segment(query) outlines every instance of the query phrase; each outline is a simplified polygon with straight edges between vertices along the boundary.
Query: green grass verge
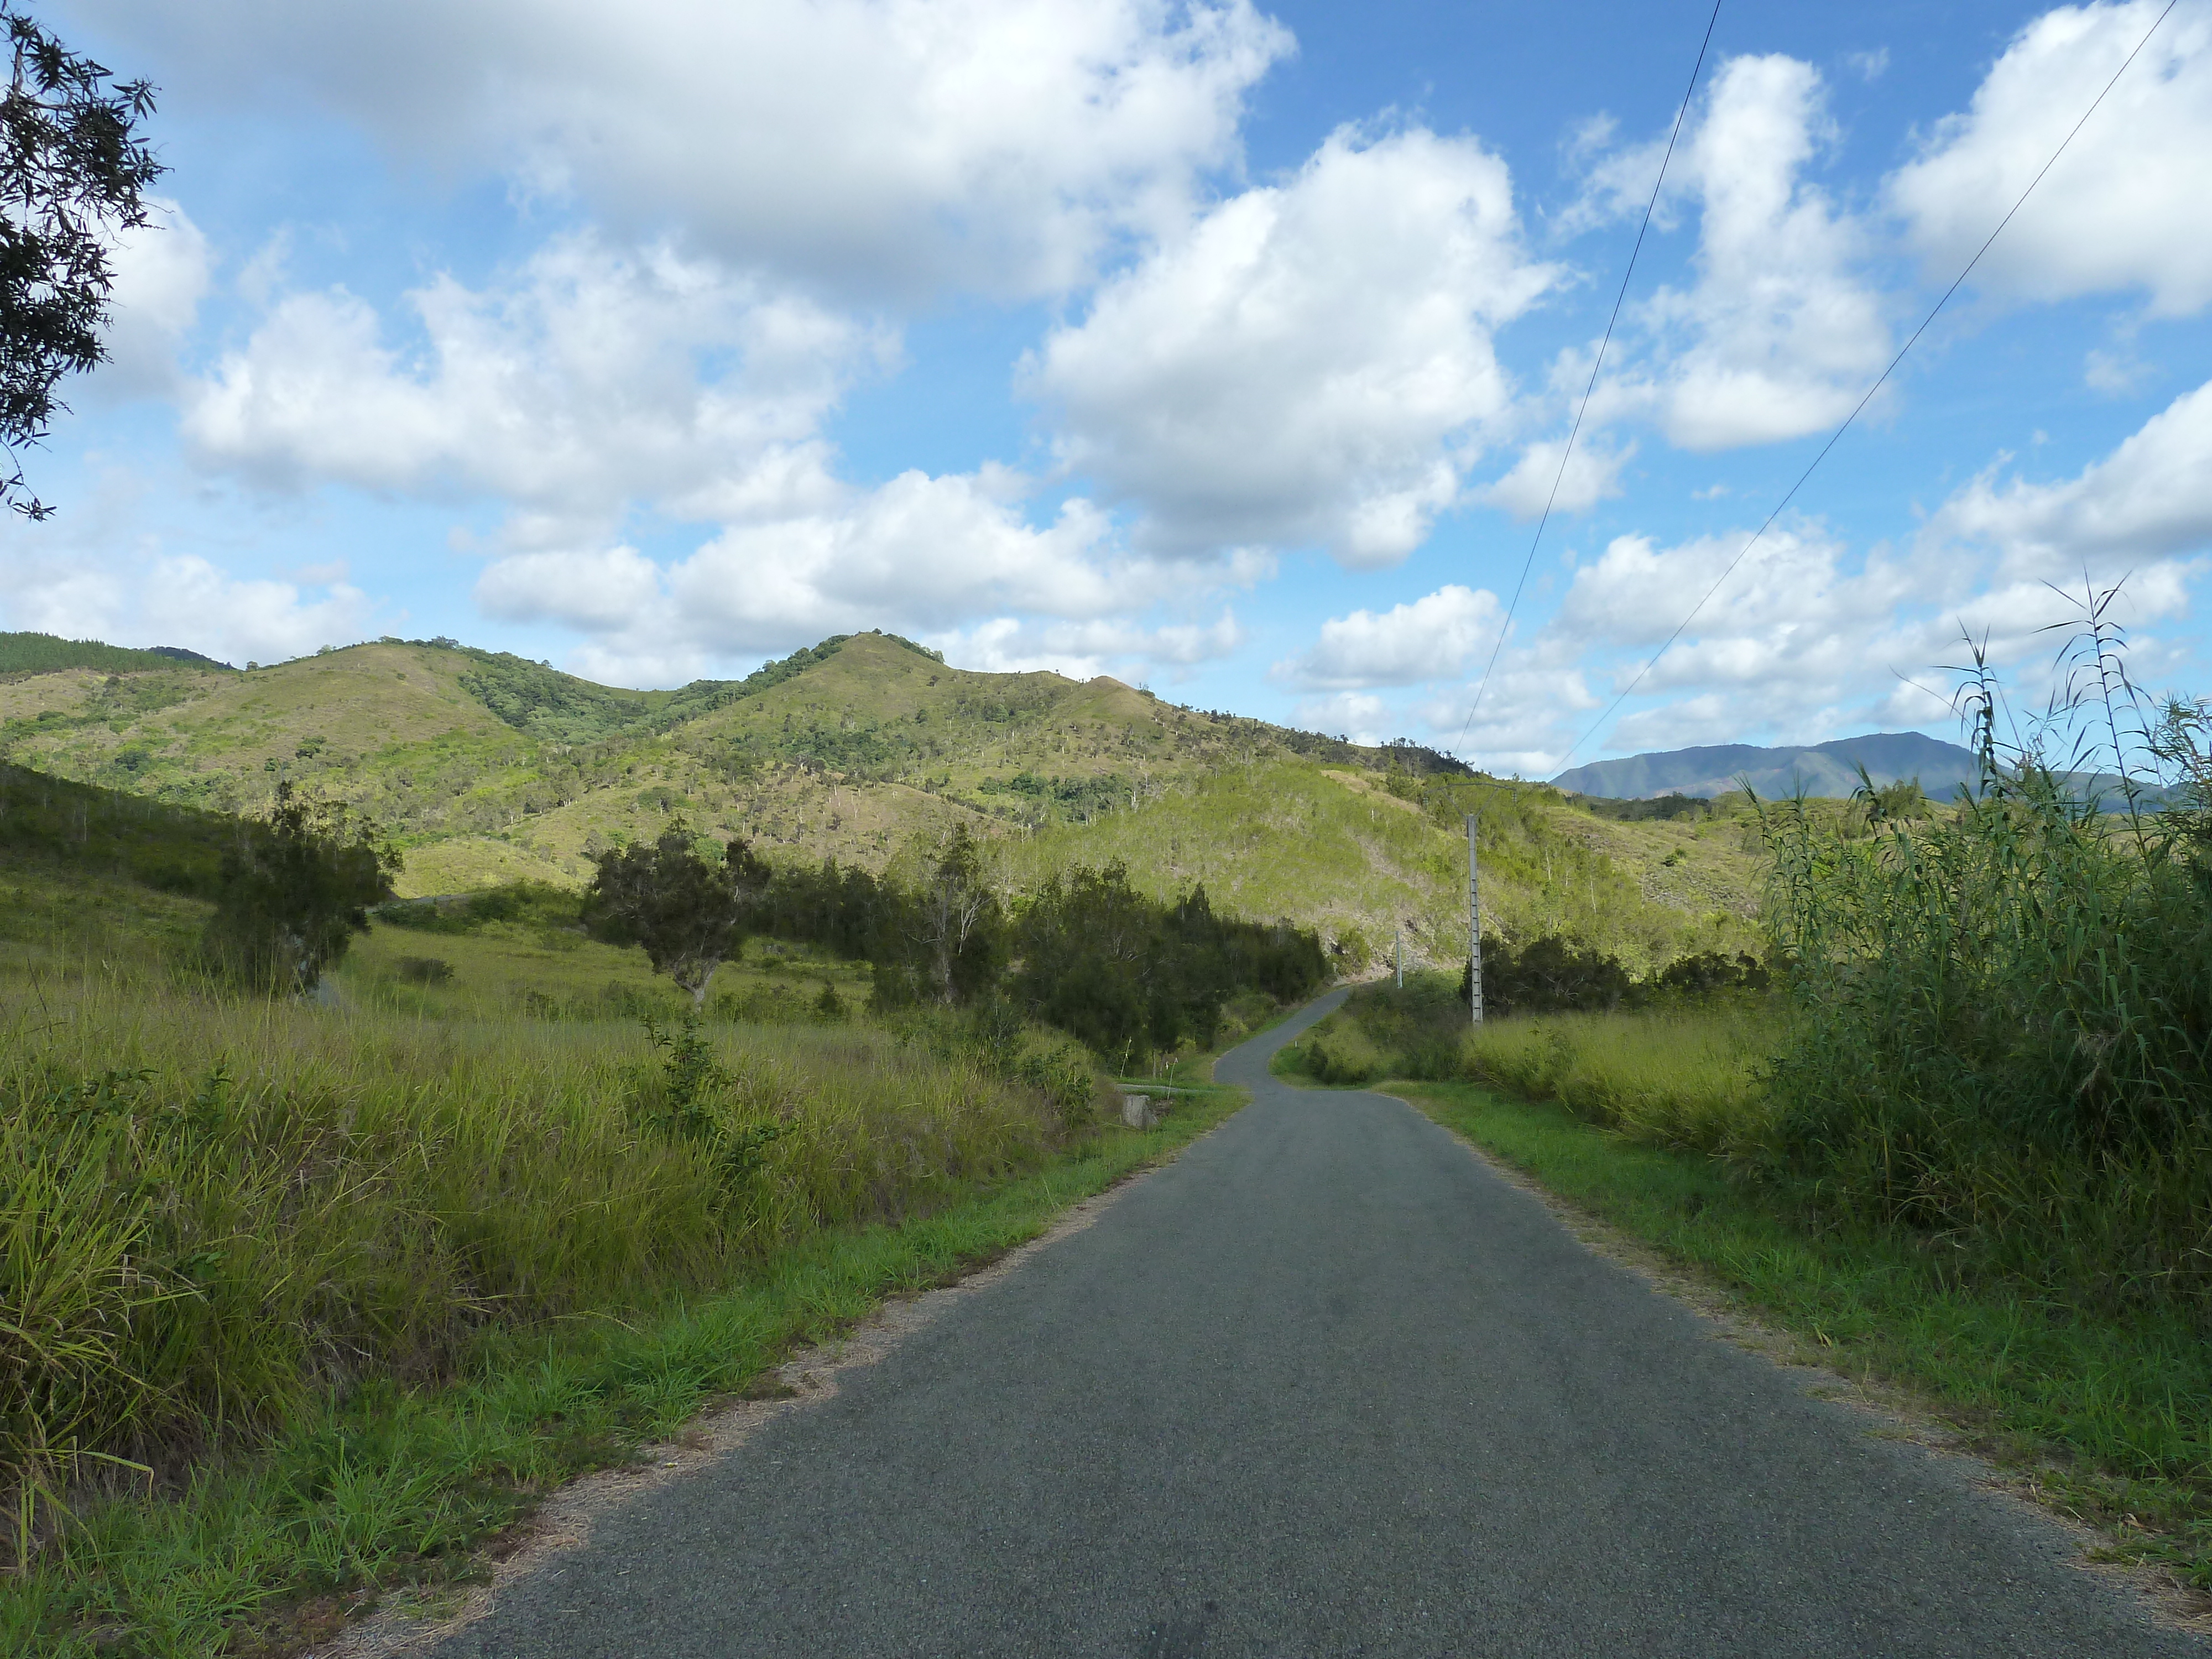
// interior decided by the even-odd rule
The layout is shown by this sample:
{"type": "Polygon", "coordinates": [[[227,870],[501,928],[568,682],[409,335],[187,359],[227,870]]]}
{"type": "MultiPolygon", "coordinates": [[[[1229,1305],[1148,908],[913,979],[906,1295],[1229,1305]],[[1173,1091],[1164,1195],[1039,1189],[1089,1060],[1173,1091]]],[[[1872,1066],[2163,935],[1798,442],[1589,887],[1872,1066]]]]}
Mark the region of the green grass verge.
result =
{"type": "Polygon", "coordinates": [[[0,1651],[86,1659],[95,1654],[179,1658],[285,1646],[373,1599],[361,1591],[461,1580],[477,1571],[481,1547],[562,1483],[592,1469],[620,1464],[718,1401],[738,1395],[795,1349],[848,1328],[890,1297],[946,1284],[1042,1233],[1064,1209],[1181,1148],[1243,1104],[1243,1091],[1220,1086],[1180,1097],[1161,1127],[1146,1133],[1107,1129],[1040,1172],[987,1188],[904,1224],[821,1232],[772,1255],[740,1285],[656,1310],[486,1344],[464,1381],[422,1392],[380,1386],[297,1421],[260,1455],[198,1474],[185,1489],[151,1501],[121,1498],[95,1509],[66,1540],[66,1554],[0,1588],[0,1651]]]}
{"type": "Polygon", "coordinates": [[[2121,1557],[2166,1563],[2198,1589],[2212,1589],[2212,1346],[2203,1330],[2179,1313],[2099,1314],[2005,1283],[1962,1281],[1941,1244],[1895,1231],[1833,1223],[1807,1190],[1744,1183],[1708,1157],[1632,1143],[1578,1119],[1559,1105],[1516,1101],[1472,1085],[1401,1082],[1381,1085],[1549,1190],[1729,1291],[1766,1320],[1821,1347],[1838,1370],[1905,1386],[1927,1400],[1996,1460],[2027,1470],[2051,1499],[2114,1532],[2121,1557]]]}

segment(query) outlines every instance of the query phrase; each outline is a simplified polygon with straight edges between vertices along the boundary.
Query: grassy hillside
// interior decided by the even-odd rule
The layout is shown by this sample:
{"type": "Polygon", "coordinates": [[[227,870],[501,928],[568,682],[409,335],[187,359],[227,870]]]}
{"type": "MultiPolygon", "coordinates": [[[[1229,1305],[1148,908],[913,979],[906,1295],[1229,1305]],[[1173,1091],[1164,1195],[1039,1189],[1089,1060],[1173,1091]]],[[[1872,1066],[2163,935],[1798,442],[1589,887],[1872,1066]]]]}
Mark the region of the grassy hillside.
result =
{"type": "Polygon", "coordinates": [[[1073,863],[1125,859],[1138,885],[1162,896],[1199,880],[1227,911],[1320,927],[1348,966],[1379,959],[1401,923],[1418,961],[1455,955],[1465,898],[1462,811],[1485,810],[1486,910],[1507,931],[1564,931],[1644,963],[1690,949],[1744,947],[1758,880],[1740,825],[1714,817],[1624,823],[1603,818],[1543,786],[1475,786],[1425,750],[1368,748],[1168,702],[1111,679],[967,672],[896,636],[866,634],[827,641],[737,682],[700,682],[670,693],[602,688],[534,663],[441,641],[377,641],[246,673],[210,672],[160,659],[123,672],[72,665],[0,681],[0,759],[178,805],[234,811],[258,809],[283,779],[344,798],[394,831],[406,855],[403,893],[453,893],[523,878],[577,886],[596,851],[658,831],[676,813],[705,833],[744,835],[773,860],[836,859],[880,872],[908,845],[964,822],[994,842],[1013,884],[1073,863]]]}

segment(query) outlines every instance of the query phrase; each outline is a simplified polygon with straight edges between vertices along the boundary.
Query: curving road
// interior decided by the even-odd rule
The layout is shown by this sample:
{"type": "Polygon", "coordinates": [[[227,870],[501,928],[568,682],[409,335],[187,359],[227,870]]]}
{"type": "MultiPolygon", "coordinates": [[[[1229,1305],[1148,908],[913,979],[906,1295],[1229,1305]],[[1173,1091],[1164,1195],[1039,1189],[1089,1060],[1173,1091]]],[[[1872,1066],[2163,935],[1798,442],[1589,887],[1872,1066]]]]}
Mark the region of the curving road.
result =
{"type": "Polygon", "coordinates": [[[823,1404],[780,1416],[728,1455],[603,1519],[587,1546],[505,1591],[490,1613],[434,1649],[439,1655],[654,1659],[960,1656],[2198,1656],[2212,1644],[2154,1626],[2139,1602],[2072,1564],[2079,1547],[2052,1522],[1972,1485],[1972,1466],[1869,1434],[1869,1420],[1711,1334],[1692,1313],[1582,1249],[1544,1210],[1407,1106],[1372,1094],[1297,1091],[1267,1078],[1267,1059],[1342,994],[1223,1059],[1218,1074],[1253,1091],[1252,1105],[1001,1281],[962,1300],[823,1404]]]}

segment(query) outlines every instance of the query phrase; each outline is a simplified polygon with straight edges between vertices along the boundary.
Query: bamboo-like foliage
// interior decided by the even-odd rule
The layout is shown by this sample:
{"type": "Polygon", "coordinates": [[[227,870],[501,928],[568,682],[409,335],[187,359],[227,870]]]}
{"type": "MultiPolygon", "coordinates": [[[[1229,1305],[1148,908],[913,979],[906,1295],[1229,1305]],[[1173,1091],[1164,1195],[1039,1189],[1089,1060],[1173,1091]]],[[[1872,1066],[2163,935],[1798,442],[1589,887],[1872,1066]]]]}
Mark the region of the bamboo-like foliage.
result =
{"type": "Polygon", "coordinates": [[[2212,867],[2206,857],[2203,710],[2170,702],[2161,719],[2128,681],[2109,593],[2088,598],[2085,623],[2065,654],[2063,691],[2020,739],[2002,742],[2002,687],[1978,649],[1961,691],[1981,762],[1980,787],[1954,812],[1856,835],[1790,802],[1765,810],[1775,869],[1766,917],[1790,968],[1796,1013],[1790,1048],[1773,1070],[1781,1144],[1842,1203],[1937,1233],[2004,1262],[2105,1297],[2175,1296],[2212,1301],[2212,867]],[[2060,765],[2047,752],[2060,733],[2092,731],[2060,765]]]}

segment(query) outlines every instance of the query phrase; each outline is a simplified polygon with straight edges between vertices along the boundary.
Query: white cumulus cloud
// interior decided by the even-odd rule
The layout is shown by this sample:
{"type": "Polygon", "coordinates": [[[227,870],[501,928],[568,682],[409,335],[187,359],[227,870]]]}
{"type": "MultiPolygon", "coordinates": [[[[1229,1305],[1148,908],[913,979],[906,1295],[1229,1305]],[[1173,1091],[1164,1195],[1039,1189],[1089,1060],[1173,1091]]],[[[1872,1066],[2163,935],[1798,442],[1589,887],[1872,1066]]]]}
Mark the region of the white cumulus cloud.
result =
{"type": "Polygon", "coordinates": [[[1061,460],[1139,513],[1139,539],[1167,550],[1318,544],[1355,568],[1393,563],[1422,542],[1436,514],[1453,503],[1485,428],[1508,411],[1512,389],[1492,350],[1492,331],[1526,310],[1553,278],[1522,251],[1506,166],[1474,143],[1412,130],[1374,140],[1340,130],[1290,180],[1234,195],[1104,285],[1081,321],[1056,330],[1025,366],[1025,386],[1053,415],[1061,460]]]}
{"type": "MultiPolygon", "coordinates": [[[[2036,301],[2132,289],[2147,294],[2153,315],[2189,315],[2212,301],[2212,216],[2206,213],[2206,158],[2212,154],[2212,7],[2185,0],[2124,75],[1976,269],[1974,281],[1989,290],[2036,301]]],[[[2129,0],[2128,3],[2057,7],[2020,30],[1977,89],[1967,110],[1939,122],[1920,155],[1890,177],[1887,193],[1935,276],[1947,282],[1981,245],[2164,9],[2163,0],[2129,0]]]]}
{"type": "Polygon", "coordinates": [[[1869,250],[1863,228],[1802,177],[1831,135],[1820,77],[1808,64],[1782,56],[1735,58],[1723,66],[1680,161],[1682,187],[1696,191],[1701,204],[1697,282],[1686,290],[1661,289],[1643,313],[1661,339],[1663,360],[1654,388],[1663,431],[1677,447],[1704,452],[1794,437],[1834,424],[1850,411],[1887,358],[1892,346],[1879,295],[1856,269],[1869,250]]]}
{"type": "Polygon", "coordinates": [[[442,276],[408,295],[421,337],[413,346],[395,341],[372,306],[343,289],[289,295],[186,395],[182,431],[204,459],[272,486],[303,486],[332,481],[409,495],[496,497],[511,510],[510,539],[558,544],[610,527],[633,500],[644,500],[682,517],[785,508],[820,484],[819,424],[854,375],[884,360],[892,346],[882,334],[810,302],[658,246],[629,252],[581,235],[550,243],[505,282],[477,290],[442,276]],[[708,356],[728,366],[702,374],[708,356]]]}
{"type": "Polygon", "coordinates": [[[1203,175],[1237,164],[1244,94],[1293,45],[1288,32],[1243,0],[632,0],[617,18],[585,0],[391,0],[375,6],[302,6],[274,0],[212,0],[182,9],[152,0],[127,0],[100,9],[100,26],[187,67],[182,95],[221,103],[305,91],[318,106],[348,112],[402,155],[452,176],[507,175],[529,195],[576,202],[599,221],[644,238],[680,223],[701,250],[852,293],[908,295],[948,285],[1012,295],[1057,291],[1081,283],[1123,237],[1149,234],[1187,212],[1203,175]]]}
{"type": "Polygon", "coordinates": [[[1955,538],[1980,543],[1998,550],[2007,574],[2060,581],[2118,575],[2141,562],[2212,550],[2212,382],[2179,397],[2106,456],[2070,479],[2040,484],[2017,478],[2001,483],[1993,471],[1978,477],[1942,507],[1927,526],[1931,546],[1955,538]]]}
{"type": "Polygon", "coordinates": [[[1431,594],[1380,613],[1363,609],[1325,622],[1311,650],[1275,665],[1275,678],[1316,690],[1351,690],[1411,684],[1460,675],[1473,655],[1487,648],[1496,636],[1502,610],[1494,593],[1449,584],[1431,594]]]}

